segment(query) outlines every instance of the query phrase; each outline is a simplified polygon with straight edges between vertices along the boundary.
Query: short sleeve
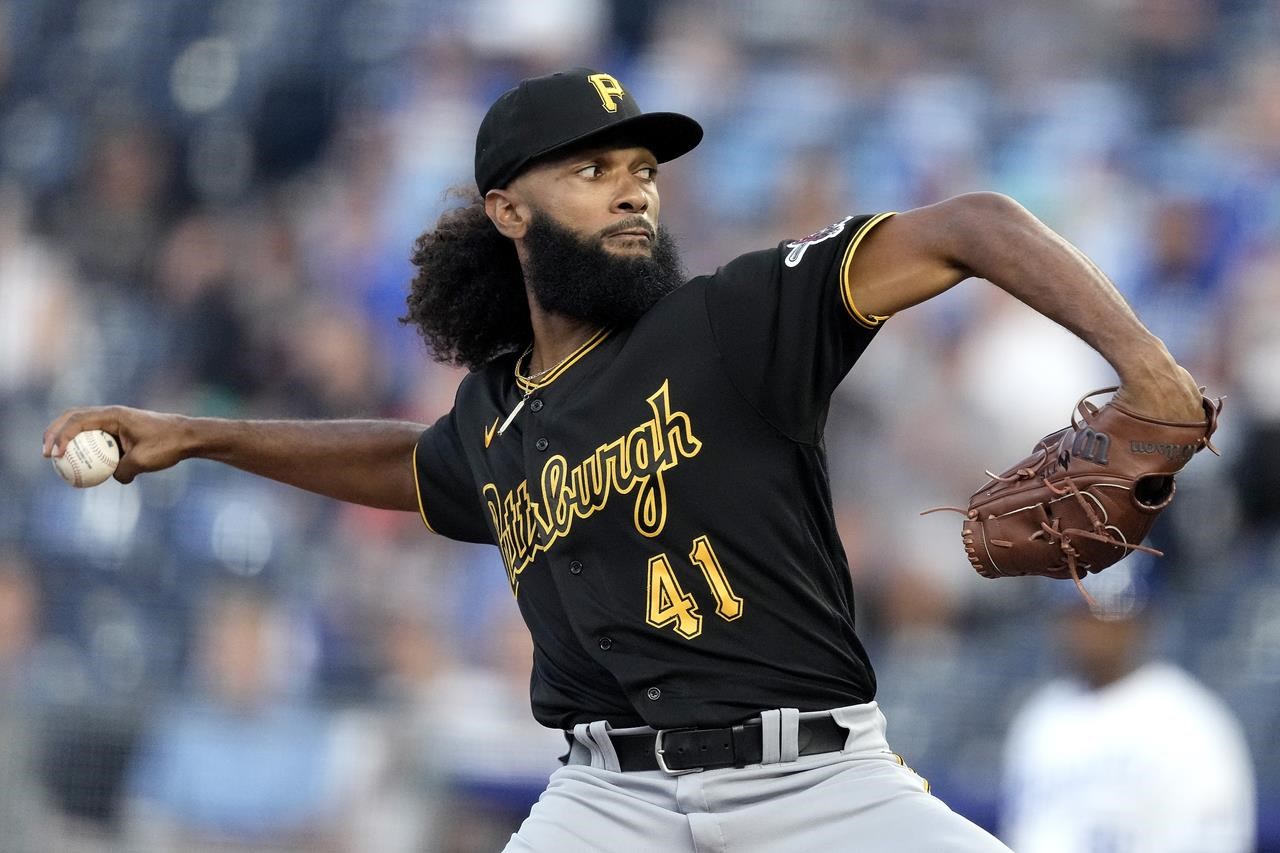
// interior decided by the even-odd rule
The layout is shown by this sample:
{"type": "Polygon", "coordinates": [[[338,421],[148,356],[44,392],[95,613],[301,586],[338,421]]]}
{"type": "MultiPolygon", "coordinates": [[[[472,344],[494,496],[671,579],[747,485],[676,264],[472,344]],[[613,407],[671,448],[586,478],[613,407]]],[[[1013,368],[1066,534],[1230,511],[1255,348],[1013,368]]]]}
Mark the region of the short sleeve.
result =
{"type": "Polygon", "coordinates": [[[786,242],[773,249],[743,255],[719,270],[707,281],[706,294],[709,319],[719,352],[732,381],[764,417],[792,439],[813,443],[820,441],[831,394],[856,362],[886,318],[862,313],[853,301],[849,269],[861,241],[893,213],[875,215],[850,216],[802,239],[786,242]]]}
{"type": "Polygon", "coordinates": [[[420,434],[413,455],[415,483],[421,517],[429,530],[445,537],[469,542],[492,543],[492,536],[484,517],[478,489],[457,429],[456,408],[420,434]]]}

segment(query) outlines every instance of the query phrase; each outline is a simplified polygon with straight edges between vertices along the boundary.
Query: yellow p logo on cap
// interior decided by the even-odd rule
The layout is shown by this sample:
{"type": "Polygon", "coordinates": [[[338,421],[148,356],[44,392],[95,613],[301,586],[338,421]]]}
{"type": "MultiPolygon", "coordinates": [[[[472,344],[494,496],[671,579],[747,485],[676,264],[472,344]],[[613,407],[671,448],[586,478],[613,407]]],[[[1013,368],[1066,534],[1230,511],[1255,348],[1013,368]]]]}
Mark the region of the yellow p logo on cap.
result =
{"type": "Polygon", "coordinates": [[[625,96],[625,92],[620,83],[612,76],[608,74],[600,73],[587,76],[588,81],[593,85],[600,97],[605,110],[612,113],[617,111],[617,99],[625,96]]]}

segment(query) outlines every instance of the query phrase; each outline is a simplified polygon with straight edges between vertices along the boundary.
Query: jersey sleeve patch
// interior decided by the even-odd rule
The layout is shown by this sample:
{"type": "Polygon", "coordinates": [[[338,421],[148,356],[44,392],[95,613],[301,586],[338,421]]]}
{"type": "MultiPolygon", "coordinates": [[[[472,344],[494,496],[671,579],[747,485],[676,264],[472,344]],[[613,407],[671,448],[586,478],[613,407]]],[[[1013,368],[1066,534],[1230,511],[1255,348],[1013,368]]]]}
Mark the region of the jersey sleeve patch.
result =
{"type": "Polygon", "coordinates": [[[857,307],[853,299],[852,284],[849,273],[852,260],[860,243],[873,228],[894,215],[894,212],[886,212],[877,215],[866,221],[858,230],[849,242],[840,266],[840,282],[841,294],[844,305],[851,318],[865,328],[871,329],[880,325],[890,315],[865,315],[857,307]]]}
{"type": "Polygon", "coordinates": [[[798,266],[810,246],[835,237],[842,233],[847,223],[855,217],[847,215],[845,218],[822,229],[804,237],[786,244],[787,248],[791,250],[783,261],[787,267],[794,268],[798,266]]]}

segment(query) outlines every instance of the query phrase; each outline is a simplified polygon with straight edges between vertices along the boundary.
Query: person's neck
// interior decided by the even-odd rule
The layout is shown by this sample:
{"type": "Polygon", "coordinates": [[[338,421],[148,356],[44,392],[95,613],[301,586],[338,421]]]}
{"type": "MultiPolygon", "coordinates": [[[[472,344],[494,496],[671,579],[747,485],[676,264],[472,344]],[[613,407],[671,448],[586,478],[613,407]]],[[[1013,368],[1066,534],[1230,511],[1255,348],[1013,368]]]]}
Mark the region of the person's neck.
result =
{"type": "Polygon", "coordinates": [[[1105,665],[1096,666],[1082,676],[1092,690],[1101,690],[1126,678],[1142,666],[1143,660],[1136,658],[1124,658],[1105,665]]]}
{"type": "Polygon", "coordinates": [[[550,370],[566,359],[593,335],[599,331],[598,327],[587,321],[545,311],[531,297],[530,302],[530,316],[533,333],[533,346],[526,366],[529,376],[550,370]]]}

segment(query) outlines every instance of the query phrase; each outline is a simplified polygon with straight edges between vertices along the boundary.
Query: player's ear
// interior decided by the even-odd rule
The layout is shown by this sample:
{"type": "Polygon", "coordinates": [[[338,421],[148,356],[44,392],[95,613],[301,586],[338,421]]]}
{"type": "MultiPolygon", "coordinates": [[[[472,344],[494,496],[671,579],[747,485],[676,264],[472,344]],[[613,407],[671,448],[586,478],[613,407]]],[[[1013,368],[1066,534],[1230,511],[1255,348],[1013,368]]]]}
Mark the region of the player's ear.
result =
{"type": "Polygon", "coordinates": [[[486,214],[500,233],[513,240],[523,238],[528,227],[529,219],[529,208],[519,200],[515,193],[508,189],[492,189],[486,193],[484,201],[486,214]]]}

